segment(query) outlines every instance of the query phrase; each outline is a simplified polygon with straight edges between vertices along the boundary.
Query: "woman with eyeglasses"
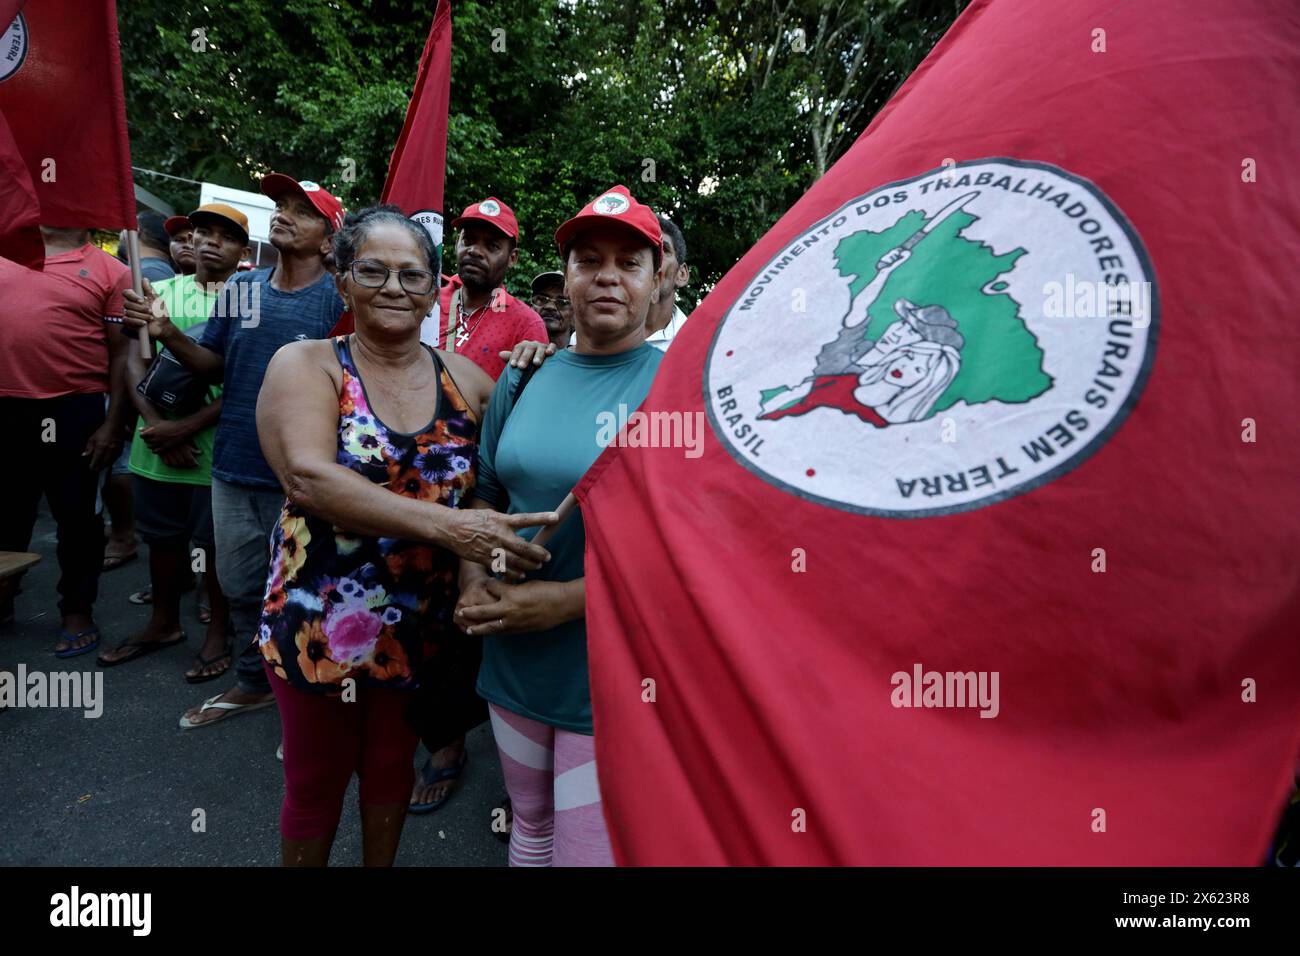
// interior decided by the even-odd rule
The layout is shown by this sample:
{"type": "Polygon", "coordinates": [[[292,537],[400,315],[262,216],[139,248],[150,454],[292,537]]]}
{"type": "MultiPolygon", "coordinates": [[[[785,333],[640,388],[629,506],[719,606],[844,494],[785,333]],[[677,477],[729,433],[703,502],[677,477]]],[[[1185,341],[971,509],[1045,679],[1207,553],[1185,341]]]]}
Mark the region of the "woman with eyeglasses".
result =
{"type": "Polygon", "coordinates": [[[501,552],[519,569],[537,570],[549,555],[517,535],[515,530],[555,521],[551,513],[512,515],[460,508],[476,483],[479,423],[494,383],[464,356],[434,351],[420,342],[420,325],[437,295],[436,252],[428,233],[393,206],[375,206],[349,216],[334,238],[337,288],[355,317],[355,333],[330,340],[296,342],[279,350],[268,370],[256,408],[260,443],[287,496],[273,539],[259,641],[283,723],[286,793],[280,817],[284,865],[326,865],[349,780],[357,773],[365,865],[393,864],[412,786],[416,735],[404,718],[421,664],[436,666],[457,642],[450,616],[457,599],[458,558],[489,563],[501,552]]]}

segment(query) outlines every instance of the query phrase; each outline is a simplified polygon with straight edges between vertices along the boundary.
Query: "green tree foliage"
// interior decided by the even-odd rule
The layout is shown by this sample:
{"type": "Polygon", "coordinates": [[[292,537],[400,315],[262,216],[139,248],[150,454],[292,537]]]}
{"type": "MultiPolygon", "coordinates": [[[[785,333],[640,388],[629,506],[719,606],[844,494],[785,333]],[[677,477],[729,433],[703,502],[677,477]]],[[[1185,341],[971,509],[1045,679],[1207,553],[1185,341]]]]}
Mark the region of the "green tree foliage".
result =
{"type": "MultiPolygon", "coordinates": [[[[453,62],[446,195],[449,214],[491,193],[513,205],[521,221],[520,267],[510,279],[517,291],[533,273],[558,265],[552,237],[555,227],[601,190],[619,182],[679,223],[686,235],[694,274],[691,302],[729,268],[848,146],[954,19],[965,0],[555,0],[453,0],[453,62]]],[[[257,177],[273,169],[322,182],[353,208],[378,200],[436,3],[426,0],[123,0],[118,9],[134,164],[184,178],[255,190],[257,177]]],[[[142,175],[143,185],[185,209],[197,200],[196,186],[142,175]]]]}

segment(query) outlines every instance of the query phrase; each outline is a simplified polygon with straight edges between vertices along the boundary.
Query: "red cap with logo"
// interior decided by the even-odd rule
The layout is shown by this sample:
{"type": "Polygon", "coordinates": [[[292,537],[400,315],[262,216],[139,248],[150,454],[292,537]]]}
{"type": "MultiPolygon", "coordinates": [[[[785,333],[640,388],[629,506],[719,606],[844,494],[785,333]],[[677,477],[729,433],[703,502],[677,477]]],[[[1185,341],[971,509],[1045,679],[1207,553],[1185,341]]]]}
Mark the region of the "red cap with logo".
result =
{"type": "Polygon", "coordinates": [[[261,192],[274,200],[286,194],[296,194],[311,204],[327,221],[332,232],[342,227],[344,219],[344,210],[339,200],[322,187],[311,181],[298,181],[285,174],[272,172],[263,177],[261,184],[261,192]]]}
{"type": "Polygon", "coordinates": [[[601,194],[584,207],[577,215],[563,223],[556,231],[555,238],[562,254],[565,247],[577,235],[597,222],[609,222],[621,225],[636,233],[657,249],[661,249],[662,237],[657,217],[649,207],[637,201],[626,187],[620,184],[601,194]]]}
{"type": "Polygon", "coordinates": [[[495,227],[509,237],[517,240],[519,231],[516,217],[512,209],[496,197],[489,197],[484,200],[467,206],[462,214],[451,222],[452,228],[460,228],[468,221],[480,221],[495,227]]]}
{"type": "Polygon", "coordinates": [[[174,238],[178,232],[185,230],[193,230],[193,225],[187,216],[173,216],[166,219],[164,223],[164,228],[168,235],[174,238]]]}

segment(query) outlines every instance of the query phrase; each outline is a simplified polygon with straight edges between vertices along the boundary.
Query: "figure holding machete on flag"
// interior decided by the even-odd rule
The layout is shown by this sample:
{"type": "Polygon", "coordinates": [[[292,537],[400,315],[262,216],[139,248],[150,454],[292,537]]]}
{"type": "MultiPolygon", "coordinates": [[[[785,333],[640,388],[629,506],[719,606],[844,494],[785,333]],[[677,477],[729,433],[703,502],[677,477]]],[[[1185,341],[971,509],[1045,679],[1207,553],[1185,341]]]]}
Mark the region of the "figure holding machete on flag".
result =
{"type": "Polygon", "coordinates": [[[865,336],[871,310],[892,274],[911,257],[911,250],[946,219],[980,194],[976,190],[955,199],[877,262],[875,276],[857,297],[845,316],[840,334],[818,352],[813,375],[794,387],[777,390],[766,398],[760,418],[769,420],[805,413],[819,407],[833,407],[878,427],[923,419],[959,372],[964,339],[947,310],[937,304],[920,307],[904,298],[896,301],[893,308],[899,317],[874,342],[865,336]]]}

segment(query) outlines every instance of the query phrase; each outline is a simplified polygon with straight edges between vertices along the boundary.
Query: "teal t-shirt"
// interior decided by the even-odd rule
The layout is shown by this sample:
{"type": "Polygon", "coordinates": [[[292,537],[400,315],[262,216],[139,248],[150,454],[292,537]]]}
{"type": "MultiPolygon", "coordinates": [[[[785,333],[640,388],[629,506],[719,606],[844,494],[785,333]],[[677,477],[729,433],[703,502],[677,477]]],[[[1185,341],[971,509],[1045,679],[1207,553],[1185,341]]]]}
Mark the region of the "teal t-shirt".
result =
{"type": "MultiPolygon", "coordinates": [[[[527,385],[512,412],[509,408],[510,397],[518,386],[521,371],[509,366],[494,390],[482,425],[476,496],[499,507],[509,498],[509,513],[543,512],[555,509],[600,455],[608,413],[618,418],[620,404],[630,413],[644,401],[664,353],[645,344],[617,355],[581,355],[566,349],[547,359],[527,385]]],[[[565,730],[587,734],[593,733],[585,619],[579,618],[543,633],[485,636],[477,692],[487,700],[522,716],[565,730]]],[[[529,579],[567,581],[584,576],[585,533],[580,512],[574,512],[546,544],[553,558],[529,579]]],[[[531,538],[537,528],[522,533],[531,538]]]]}

